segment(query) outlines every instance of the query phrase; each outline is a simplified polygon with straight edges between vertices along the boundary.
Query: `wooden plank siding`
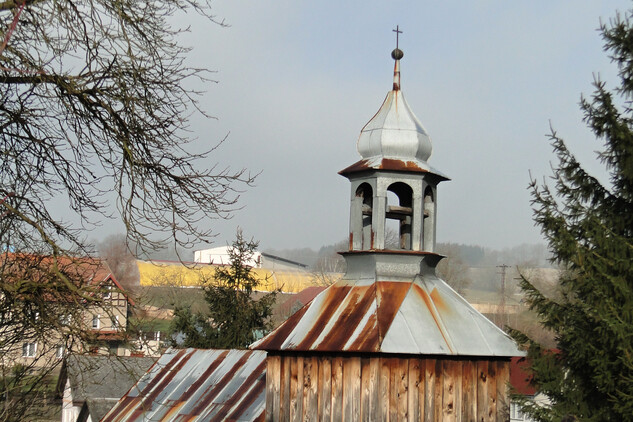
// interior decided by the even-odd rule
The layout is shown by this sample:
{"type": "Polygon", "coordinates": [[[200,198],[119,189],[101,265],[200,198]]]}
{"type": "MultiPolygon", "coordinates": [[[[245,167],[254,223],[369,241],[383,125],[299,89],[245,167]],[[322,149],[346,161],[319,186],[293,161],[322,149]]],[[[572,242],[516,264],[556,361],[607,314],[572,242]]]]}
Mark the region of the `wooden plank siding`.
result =
{"type": "Polygon", "coordinates": [[[276,355],[269,352],[267,370],[266,421],[379,421],[383,422],[426,421],[454,421],[458,422],[485,421],[504,422],[508,420],[508,402],[509,360],[467,360],[398,356],[344,355],[333,356],[285,355],[276,355]]]}

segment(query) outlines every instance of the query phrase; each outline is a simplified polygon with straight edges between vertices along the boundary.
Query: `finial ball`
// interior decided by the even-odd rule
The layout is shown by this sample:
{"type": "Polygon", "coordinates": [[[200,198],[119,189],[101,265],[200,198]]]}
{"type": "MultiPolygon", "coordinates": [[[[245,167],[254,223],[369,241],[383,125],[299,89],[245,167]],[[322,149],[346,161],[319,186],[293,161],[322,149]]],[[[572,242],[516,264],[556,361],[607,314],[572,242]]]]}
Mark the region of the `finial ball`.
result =
{"type": "Polygon", "coordinates": [[[404,55],[403,51],[398,48],[397,48],[392,51],[391,56],[394,60],[398,60],[402,59],[404,55]]]}

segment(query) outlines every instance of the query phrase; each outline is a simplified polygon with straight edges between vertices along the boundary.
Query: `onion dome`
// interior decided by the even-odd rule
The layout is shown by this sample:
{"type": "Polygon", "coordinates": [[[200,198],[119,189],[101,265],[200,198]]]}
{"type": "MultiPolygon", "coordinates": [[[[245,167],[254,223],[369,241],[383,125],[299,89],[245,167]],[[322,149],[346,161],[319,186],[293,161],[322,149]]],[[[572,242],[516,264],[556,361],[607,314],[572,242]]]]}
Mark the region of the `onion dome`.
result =
{"type": "Polygon", "coordinates": [[[392,56],[395,60],[393,89],[388,94],[381,107],[374,117],[368,122],[362,130],[357,144],[358,150],[363,159],[368,159],[379,156],[410,161],[426,162],[430,157],[432,150],[431,140],[427,132],[409,107],[400,88],[400,77],[399,64],[403,54],[401,50],[396,49],[392,52],[392,56]]]}
{"type": "Polygon", "coordinates": [[[408,105],[401,90],[400,77],[400,61],[404,55],[401,49],[397,48],[392,51],[391,56],[395,60],[394,69],[393,89],[388,93],[380,109],[361,131],[357,144],[358,151],[361,156],[361,160],[338,173],[344,175],[372,169],[411,172],[431,172],[443,180],[449,180],[446,176],[430,166],[427,162],[432,152],[432,145],[431,140],[426,130],[408,105]]]}

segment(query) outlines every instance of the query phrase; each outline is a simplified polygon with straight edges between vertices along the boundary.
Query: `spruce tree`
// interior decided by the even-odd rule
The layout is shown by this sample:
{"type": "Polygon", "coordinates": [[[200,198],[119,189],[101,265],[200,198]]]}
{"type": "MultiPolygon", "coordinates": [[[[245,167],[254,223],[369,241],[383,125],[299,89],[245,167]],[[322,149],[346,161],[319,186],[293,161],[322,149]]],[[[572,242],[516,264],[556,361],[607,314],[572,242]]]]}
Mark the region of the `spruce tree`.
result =
{"type": "Polygon", "coordinates": [[[258,286],[264,281],[258,278],[249,264],[255,254],[258,244],[255,240],[244,240],[241,230],[238,229],[236,239],[228,250],[230,265],[217,267],[212,278],[204,281],[204,295],[209,308],[209,313],[193,313],[189,307],[176,307],[170,329],[175,340],[171,344],[177,347],[218,348],[245,348],[260,336],[268,333],[272,327],[271,315],[276,298],[277,291],[267,293],[256,300],[253,295],[258,286]]]}
{"type": "Polygon", "coordinates": [[[559,292],[555,297],[544,295],[526,278],[521,284],[531,309],[537,313],[543,326],[556,334],[557,350],[546,350],[521,332],[513,331],[513,337],[527,348],[533,384],[553,401],[549,407],[540,407],[524,400],[523,410],[537,421],[579,420],[586,421],[633,421],[633,108],[633,11],[618,15],[600,28],[607,52],[618,67],[620,82],[618,87],[611,89],[597,77],[594,82],[595,91],[591,97],[580,99],[584,120],[604,146],[597,156],[608,172],[609,180],[604,183],[585,171],[556,132],[552,130],[551,141],[557,159],[551,184],[538,184],[533,179],[530,186],[535,220],[547,240],[555,261],[562,269],[559,281],[559,292]]]}
{"type": "Polygon", "coordinates": [[[275,303],[277,291],[270,292],[265,294],[257,300],[253,299],[253,294],[258,286],[263,282],[253,272],[251,266],[246,264],[253,258],[259,242],[244,239],[241,230],[238,230],[236,239],[228,250],[230,263],[227,267],[220,266],[216,269],[213,282],[205,285],[205,299],[209,306],[214,330],[212,347],[233,348],[244,348],[253,342],[256,338],[269,332],[272,328],[271,323],[272,310],[275,303]]]}

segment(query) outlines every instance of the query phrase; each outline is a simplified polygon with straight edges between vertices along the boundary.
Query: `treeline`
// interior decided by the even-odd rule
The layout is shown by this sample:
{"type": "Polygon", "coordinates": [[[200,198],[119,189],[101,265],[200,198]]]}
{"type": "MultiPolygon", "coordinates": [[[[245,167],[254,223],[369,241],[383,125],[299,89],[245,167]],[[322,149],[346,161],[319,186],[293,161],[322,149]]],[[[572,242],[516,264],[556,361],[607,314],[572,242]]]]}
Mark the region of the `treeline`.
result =
{"type": "MultiPolygon", "coordinates": [[[[513,247],[499,250],[476,245],[468,245],[450,242],[438,242],[437,247],[437,252],[446,255],[454,260],[459,261],[466,267],[493,267],[499,265],[508,265],[514,267],[551,268],[549,260],[550,255],[545,244],[523,244],[513,247]]],[[[310,248],[290,249],[267,249],[268,253],[308,265],[312,270],[323,271],[344,271],[344,262],[337,253],[348,249],[348,241],[345,239],[333,244],[322,246],[318,251],[310,248]]]]}

